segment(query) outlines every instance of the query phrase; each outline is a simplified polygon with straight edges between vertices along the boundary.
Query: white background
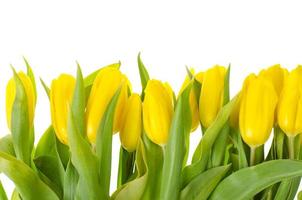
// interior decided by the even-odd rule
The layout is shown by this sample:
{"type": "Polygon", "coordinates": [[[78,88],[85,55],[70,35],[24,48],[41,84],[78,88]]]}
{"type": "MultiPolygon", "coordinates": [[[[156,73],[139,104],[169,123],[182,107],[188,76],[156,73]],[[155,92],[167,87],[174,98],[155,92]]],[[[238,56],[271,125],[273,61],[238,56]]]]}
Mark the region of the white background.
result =
{"type": "MultiPolygon", "coordinates": [[[[8,133],[5,114],[5,91],[6,83],[13,73],[8,65],[12,64],[17,70],[26,70],[21,56],[26,56],[32,66],[37,78],[42,77],[47,84],[61,73],[68,73],[75,74],[76,68],[75,60],[81,64],[84,75],[89,73],[104,65],[119,61],[123,62],[121,69],[128,76],[132,83],[135,92],[141,91],[136,59],[137,53],[141,51],[143,60],[149,71],[151,77],[169,82],[175,91],[179,89],[185,75],[185,65],[192,66],[198,71],[203,70],[215,64],[227,65],[232,63],[231,82],[231,91],[233,95],[238,91],[245,76],[252,72],[257,72],[262,68],[278,63],[290,69],[302,62],[301,52],[302,40],[301,6],[298,1],[212,1],[132,1],[46,1],[8,1],[0,0],[0,135],[3,136],[8,133]]],[[[36,142],[40,137],[42,132],[50,125],[48,98],[38,82],[38,100],[36,110],[36,142]]],[[[117,134],[114,138],[113,152],[112,179],[111,191],[115,190],[118,159],[119,139],[117,134]]],[[[1,174],[2,180],[9,195],[13,189],[13,184],[1,174]]],[[[193,149],[200,138],[200,132],[195,132],[192,136],[193,149]]]]}

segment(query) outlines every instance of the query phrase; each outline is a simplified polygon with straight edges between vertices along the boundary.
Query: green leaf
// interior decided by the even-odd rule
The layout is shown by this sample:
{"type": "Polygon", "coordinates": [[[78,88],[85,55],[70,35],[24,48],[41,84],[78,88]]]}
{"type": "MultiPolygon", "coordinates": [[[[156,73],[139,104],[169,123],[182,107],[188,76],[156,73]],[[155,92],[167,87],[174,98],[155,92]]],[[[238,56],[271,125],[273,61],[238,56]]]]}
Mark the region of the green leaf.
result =
{"type": "Polygon", "coordinates": [[[63,199],[66,200],[74,200],[76,195],[76,190],[78,182],[79,176],[76,170],[72,164],[71,161],[69,161],[67,166],[65,175],[64,180],[64,195],[63,199]]]}
{"type": "Polygon", "coordinates": [[[56,157],[50,156],[40,156],[36,158],[35,157],[34,162],[38,170],[50,180],[48,181],[51,181],[55,187],[53,188],[57,189],[55,191],[59,197],[61,199],[63,195],[63,187],[64,173],[64,169],[62,172],[62,170],[58,164],[56,157]]]}
{"type": "Polygon", "coordinates": [[[43,80],[44,79],[40,78],[40,81],[49,99],[50,99],[50,89],[49,88],[43,80]]]}
{"type": "Polygon", "coordinates": [[[160,186],[161,184],[162,172],[164,155],[163,148],[160,146],[154,143],[148,138],[146,134],[143,134],[142,136],[145,149],[146,158],[146,164],[148,172],[147,177],[147,181],[144,193],[142,197],[142,199],[146,199],[144,200],[151,199],[149,200],[157,199],[159,198],[160,186]]]}
{"type": "Polygon", "coordinates": [[[224,161],[224,157],[226,153],[226,149],[228,140],[227,141],[230,129],[228,122],[227,122],[222,129],[219,134],[219,136],[216,140],[213,146],[212,153],[211,151],[212,161],[212,165],[213,167],[217,167],[222,165],[224,161]]]}
{"type": "Polygon", "coordinates": [[[146,153],[143,141],[140,139],[137,147],[136,154],[136,158],[135,162],[137,171],[137,178],[123,185],[116,191],[115,191],[111,197],[112,200],[129,200],[129,199],[133,200],[137,200],[142,199],[142,196],[145,190],[146,185],[148,176],[147,165],[146,161],[147,163],[146,153]]]}
{"type": "Polygon", "coordinates": [[[52,126],[50,126],[45,132],[41,138],[37,146],[35,153],[35,157],[34,162],[37,169],[40,173],[39,174],[40,178],[56,192],[61,199],[63,195],[64,174],[65,174],[64,164],[63,166],[57,147],[59,142],[56,137],[52,126]]]}
{"type": "Polygon", "coordinates": [[[80,119],[84,119],[84,116],[79,116],[75,117],[75,115],[83,114],[84,107],[77,107],[74,105],[84,105],[81,102],[85,101],[85,99],[82,75],[79,68],[78,69],[77,77],[73,101],[75,103],[70,109],[69,111],[67,131],[68,133],[68,140],[71,153],[71,159],[72,163],[78,172],[79,174],[79,184],[77,190],[76,198],[83,199],[96,200],[100,198],[100,191],[99,168],[99,164],[96,156],[93,152],[90,145],[87,140],[83,137],[83,133],[80,133],[80,127],[78,121],[80,119]]]}
{"type": "Polygon", "coordinates": [[[222,199],[227,200],[234,200],[232,199],[240,200],[251,199],[255,195],[264,189],[276,183],[284,180],[290,178],[294,178],[302,175],[302,161],[288,160],[274,160],[258,164],[258,165],[242,169],[232,174],[223,180],[217,187],[214,191],[211,197],[212,200],[218,200],[222,199]]]}
{"type": "Polygon", "coordinates": [[[210,169],[204,172],[197,176],[181,191],[180,200],[187,200],[191,199],[206,200],[210,195],[217,185],[230,169],[231,165],[225,165],[227,166],[222,166],[210,169]]]}
{"type": "Polygon", "coordinates": [[[135,152],[129,152],[126,150],[121,146],[120,145],[119,163],[118,173],[117,188],[126,183],[129,179],[133,173],[133,170],[135,162],[135,152]]]}
{"type": "Polygon", "coordinates": [[[21,161],[16,159],[8,154],[4,153],[5,152],[0,152],[0,171],[10,178],[15,184],[18,191],[21,195],[23,199],[28,200],[41,200],[39,199],[48,200],[59,200],[58,196],[44,183],[40,179],[30,167],[25,164],[21,161]]]}
{"type": "Polygon", "coordinates": [[[49,126],[47,130],[44,133],[40,139],[37,145],[35,152],[35,157],[37,157],[45,155],[54,155],[55,153],[55,147],[54,143],[55,137],[56,137],[52,126],[49,126]]]}
{"type": "Polygon", "coordinates": [[[33,139],[32,141],[33,136],[31,135],[32,133],[30,130],[28,109],[27,98],[26,94],[25,89],[20,79],[14,69],[13,70],[14,74],[14,78],[16,85],[16,92],[15,99],[13,104],[11,120],[11,130],[15,152],[18,159],[23,160],[26,164],[30,165],[31,161],[31,155],[33,144],[33,139]]]}
{"type": "Polygon", "coordinates": [[[31,67],[28,62],[26,58],[24,56],[23,59],[26,65],[27,69],[27,74],[29,77],[33,85],[34,90],[35,94],[35,98],[37,102],[37,93],[36,86],[35,77],[31,67]]]}
{"type": "Polygon", "coordinates": [[[189,85],[180,96],[177,102],[175,111],[170,129],[169,138],[165,151],[164,162],[162,176],[161,188],[160,193],[160,199],[166,200],[173,199],[178,199],[181,186],[181,176],[182,166],[185,155],[185,150],[186,146],[185,141],[185,135],[190,133],[191,125],[191,117],[189,101],[189,94],[191,90],[191,85],[189,85]]]}
{"type": "Polygon", "coordinates": [[[16,188],[13,190],[13,192],[11,198],[11,200],[22,200],[19,193],[18,192],[16,188]]]}
{"type": "Polygon", "coordinates": [[[5,136],[0,139],[0,151],[4,152],[11,155],[15,157],[15,151],[13,145],[12,135],[10,134],[9,134],[5,136]]]}
{"type": "Polygon", "coordinates": [[[0,200],[8,200],[6,193],[0,180],[0,200]]]}
{"type": "Polygon", "coordinates": [[[105,112],[101,121],[97,132],[96,145],[96,154],[100,163],[99,173],[102,180],[101,179],[100,187],[99,189],[101,194],[100,198],[103,199],[108,199],[109,197],[110,180],[111,174],[111,168],[112,146],[113,124],[115,109],[121,89],[121,86],[115,93],[110,102],[105,112]]]}
{"type": "Polygon", "coordinates": [[[199,144],[200,148],[198,154],[198,160],[190,165],[185,167],[183,170],[182,175],[182,185],[183,187],[190,182],[192,178],[193,178],[199,174],[204,171],[207,165],[209,157],[209,153],[215,141],[224,125],[227,121],[234,106],[238,97],[236,96],[227,104],[220,110],[215,120],[211,126],[207,129],[199,144]]]}
{"type": "Polygon", "coordinates": [[[139,71],[141,81],[142,91],[142,100],[144,97],[144,89],[145,89],[150,78],[147,70],[141,59],[141,57],[140,52],[137,57],[137,59],[139,71]]]}
{"type": "MultiPolygon", "coordinates": [[[[229,132],[230,130],[229,123],[227,122],[222,129],[220,133],[213,146],[211,154],[212,159],[211,163],[213,167],[216,167],[222,165],[224,161],[224,156],[226,152],[226,148],[228,143],[227,139],[228,139],[229,132]]],[[[229,94],[229,86],[230,68],[230,64],[229,64],[224,80],[224,90],[223,105],[227,104],[228,103],[230,99],[229,94]]]]}

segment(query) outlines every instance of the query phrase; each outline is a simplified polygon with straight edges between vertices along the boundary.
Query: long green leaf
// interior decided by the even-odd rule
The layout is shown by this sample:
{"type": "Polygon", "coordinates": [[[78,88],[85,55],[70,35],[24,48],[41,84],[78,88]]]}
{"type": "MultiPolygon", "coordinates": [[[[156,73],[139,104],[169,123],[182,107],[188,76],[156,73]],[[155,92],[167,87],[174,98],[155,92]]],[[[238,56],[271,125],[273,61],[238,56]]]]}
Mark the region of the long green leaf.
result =
{"type": "Polygon", "coordinates": [[[32,133],[30,130],[28,110],[27,97],[25,91],[25,89],[20,79],[14,69],[13,70],[14,74],[14,78],[16,85],[16,92],[15,99],[13,104],[11,120],[11,129],[14,147],[17,158],[24,161],[26,164],[30,165],[31,161],[31,155],[33,144],[33,139],[32,141],[33,136],[30,134],[32,133]]]}
{"type": "Polygon", "coordinates": [[[300,176],[302,176],[302,161],[288,160],[274,160],[259,164],[255,166],[242,169],[236,172],[229,176],[220,183],[214,191],[211,197],[212,200],[218,200],[222,199],[227,200],[234,200],[232,199],[240,200],[251,199],[255,195],[267,187],[283,180],[300,176]]]}
{"type": "Polygon", "coordinates": [[[237,95],[236,97],[223,107],[219,112],[214,122],[213,123],[206,131],[200,142],[199,147],[200,145],[199,159],[198,161],[190,165],[185,167],[182,173],[182,188],[196,176],[205,170],[206,167],[208,162],[210,149],[211,149],[215,141],[224,125],[227,121],[234,106],[236,102],[237,98],[237,95]]]}
{"type": "Polygon", "coordinates": [[[8,200],[6,193],[1,182],[0,183],[0,200],[8,200]]]}
{"type": "Polygon", "coordinates": [[[7,153],[15,157],[15,151],[13,145],[12,135],[9,134],[5,136],[0,139],[0,151],[7,153]]]}
{"type": "Polygon", "coordinates": [[[121,86],[115,93],[110,102],[105,112],[101,121],[97,132],[96,145],[96,154],[100,162],[100,166],[99,171],[98,169],[101,179],[100,187],[99,189],[101,194],[100,198],[103,199],[108,199],[109,197],[111,171],[112,145],[113,125],[113,123],[115,111],[116,106],[121,89],[121,86]]]}
{"type": "Polygon", "coordinates": [[[144,90],[146,87],[149,80],[150,79],[149,74],[146,68],[141,59],[140,52],[137,57],[137,59],[139,71],[141,81],[142,91],[142,100],[144,97],[144,90]]]}
{"type": "Polygon", "coordinates": [[[137,147],[136,154],[135,158],[136,158],[135,162],[137,171],[137,178],[123,185],[116,191],[115,191],[111,197],[112,200],[127,200],[131,199],[132,200],[136,200],[143,199],[142,196],[145,190],[146,185],[148,176],[147,161],[146,153],[144,144],[142,140],[139,140],[138,146],[137,147]]]}
{"type": "Polygon", "coordinates": [[[191,126],[191,117],[189,101],[189,93],[191,90],[191,85],[189,85],[180,96],[177,102],[175,111],[170,129],[169,138],[166,148],[165,152],[163,169],[162,176],[161,188],[160,193],[160,199],[165,200],[178,199],[181,186],[181,176],[182,166],[185,155],[185,150],[186,146],[185,141],[185,135],[189,134],[191,126]]]}
{"type": "Polygon", "coordinates": [[[187,200],[191,199],[206,200],[210,195],[217,185],[230,169],[231,165],[225,165],[227,166],[222,166],[210,169],[202,173],[196,177],[181,191],[180,200],[187,200]]]}
{"type": "Polygon", "coordinates": [[[121,146],[120,147],[119,162],[118,173],[117,188],[127,182],[133,173],[133,170],[135,158],[135,152],[129,152],[126,150],[121,146]]]}
{"type": "Polygon", "coordinates": [[[50,99],[50,89],[49,88],[43,80],[44,79],[40,78],[40,81],[49,99],[50,99]]]}
{"type": "Polygon", "coordinates": [[[162,147],[154,143],[148,138],[146,134],[143,134],[142,136],[145,149],[146,158],[146,164],[148,172],[147,179],[146,187],[143,195],[142,199],[148,200],[147,199],[153,200],[154,199],[158,199],[160,190],[162,174],[163,162],[163,156],[164,152],[162,147]]]}
{"type": "Polygon", "coordinates": [[[8,154],[4,153],[5,152],[0,152],[0,171],[10,178],[15,184],[19,193],[20,193],[23,199],[28,200],[57,200],[59,199],[57,195],[45,184],[39,178],[32,169],[21,161],[16,159],[8,154]]]}
{"type": "Polygon", "coordinates": [[[66,200],[74,200],[76,195],[76,190],[78,182],[79,176],[76,170],[72,164],[71,161],[69,161],[66,169],[66,173],[64,179],[64,194],[63,199],[66,200]]]}
{"type": "Polygon", "coordinates": [[[83,137],[83,133],[80,133],[81,126],[78,126],[78,120],[84,119],[84,116],[79,116],[75,117],[75,115],[83,115],[83,107],[78,107],[74,105],[83,105],[83,103],[79,103],[85,101],[84,87],[82,74],[79,68],[78,69],[77,77],[73,101],[73,102],[77,102],[69,109],[68,126],[68,140],[71,153],[71,159],[72,163],[78,172],[79,174],[79,184],[77,190],[76,198],[81,199],[85,199],[96,200],[100,198],[100,189],[99,168],[99,164],[96,156],[93,152],[90,145],[87,140],[83,137]]]}

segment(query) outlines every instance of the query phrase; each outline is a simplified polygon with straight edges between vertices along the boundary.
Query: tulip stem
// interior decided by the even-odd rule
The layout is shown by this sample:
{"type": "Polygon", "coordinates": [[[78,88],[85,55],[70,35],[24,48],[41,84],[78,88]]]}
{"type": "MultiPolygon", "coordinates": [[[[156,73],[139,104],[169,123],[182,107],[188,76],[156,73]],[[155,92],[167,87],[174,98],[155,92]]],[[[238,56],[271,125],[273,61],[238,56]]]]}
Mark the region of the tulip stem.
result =
{"type": "Polygon", "coordinates": [[[294,141],[295,137],[289,137],[291,136],[288,137],[289,145],[288,143],[289,157],[291,159],[295,159],[294,150],[294,141]]]}
{"type": "Polygon", "coordinates": [[[251,166],[255,165],[256,151],[256,147],[250,147],[250,166],[251,166]]]}

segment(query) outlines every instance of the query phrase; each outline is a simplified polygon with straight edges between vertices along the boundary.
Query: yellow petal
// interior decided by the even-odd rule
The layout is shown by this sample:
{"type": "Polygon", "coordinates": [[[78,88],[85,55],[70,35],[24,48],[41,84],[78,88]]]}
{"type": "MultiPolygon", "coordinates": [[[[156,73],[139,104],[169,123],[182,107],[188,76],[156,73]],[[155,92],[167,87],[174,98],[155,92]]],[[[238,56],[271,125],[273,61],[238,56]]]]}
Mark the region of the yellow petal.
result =
{"type": "Polygon", "coordinates": [[[213,66],[215,67],[209,69],[205,72],[203,76],[203,80],[200,95],[199,104],[199,108],[200,120],[202,124],[205,128],[209,127],[215,119],[218,113],[221,108],[223,103],[224,85],[224,81],[226,72],[226,68],[221,66],[213,66]]]}
{"type": "Polygon", "coordinates": [[[113,67],[106,67],[99,72],[94,81],[87,104],[86,113],[86,121],[87,135],[90,142],[94,143],[96,138],[97,131],[101,120],[105,111],[106,111],[108,105],[116,91],[121,85],[121,91],[116,107],[114,118],[114,123],[113,128],[114,132],[118,132],[120,130],[121,124],[122,113],[124,109],[128,96],[128,90],[127,86],[128,81],[125,75],[124,75],[117,69],[113,67]]]}
{"type": "Polygon", "coordinates": [[[261,145],[265,143],[269,136],[273,126],[275,109],[277,102],[278,98],[272,83],[262,77],[256,77],[251,74],[243,87],[240,106],[239,117],[239,124],[242,137],[245,142],[251,147],[256,147],[261,145]]]}
{"type": "Polygon", "coordinates": [[[280,64],[277,64],[272,66],[267,69],[265,69],[260,72],[259,76],[262,76],[272,82],[276,91],[276,92],[278,95],[279,96],[283,87],[284,81],[286,77],[288,74],[288,70],[284,68],[282,68],[280,64]]]}
{"type": "MultiPolygon", "coordinates": [[[[27,99],[28,109],[29,120],[30,126],[32,126],[34,117],[35,106],[36,104],[35,93],[33,84],[30,79],[24,72],[20,72],[17,74],[22,83],[25,90],[26,95],[27,99]]],[[[16,86],[14,78],[11,78],[8,83],[6,89],[6,112],[8,127],[11,128],[11,119],[13,104],[15,99],[16,93],[16,86]]]]}
{"type": "Polygon", "coordinates": [[[51,114],[52,124],[54,128],[56,134],[58,138],[62,143],[67,144],[68,142],[67,124],[69,107],[72,101],[75,85],[76,80],[73,76],[66,74],[61,74],[58,78],[53,80],[51,85],[50,92],[50,102],[51,114]]]}
{"type": "Polygon", "coordinates": [[[123,121],[120,133],[120,138],[122,146],[129,152],[131,152],[135,151],[142,131],[142,103],[139,95],[137,94],[132,94],[129,98],[125,107],[124,115],[123,116],[123,121]]]}
{"type": "Polygon", "coordinates": [[[280,127],[286,134],[290,136],[294,136],[302,132],[302,127],[301,123],[302,117],[302,83],[301,85],[302,77],[302,66],[300,66],[293,70],[292,70],[285,80],[284,86],[282,91],[280,97],[278,105],[278,123],[280,127]]]}
{"type": "Polygon", "coordinates": [[[171,96],[163,83],[157,80],[149,80],[145,89],[145,95],[143,105],[143,117],[144,129],[147,135],[151,141],[157,144],[162,145],[166,144],[168,138],[173,112],[173,108],[171,96]]]}

